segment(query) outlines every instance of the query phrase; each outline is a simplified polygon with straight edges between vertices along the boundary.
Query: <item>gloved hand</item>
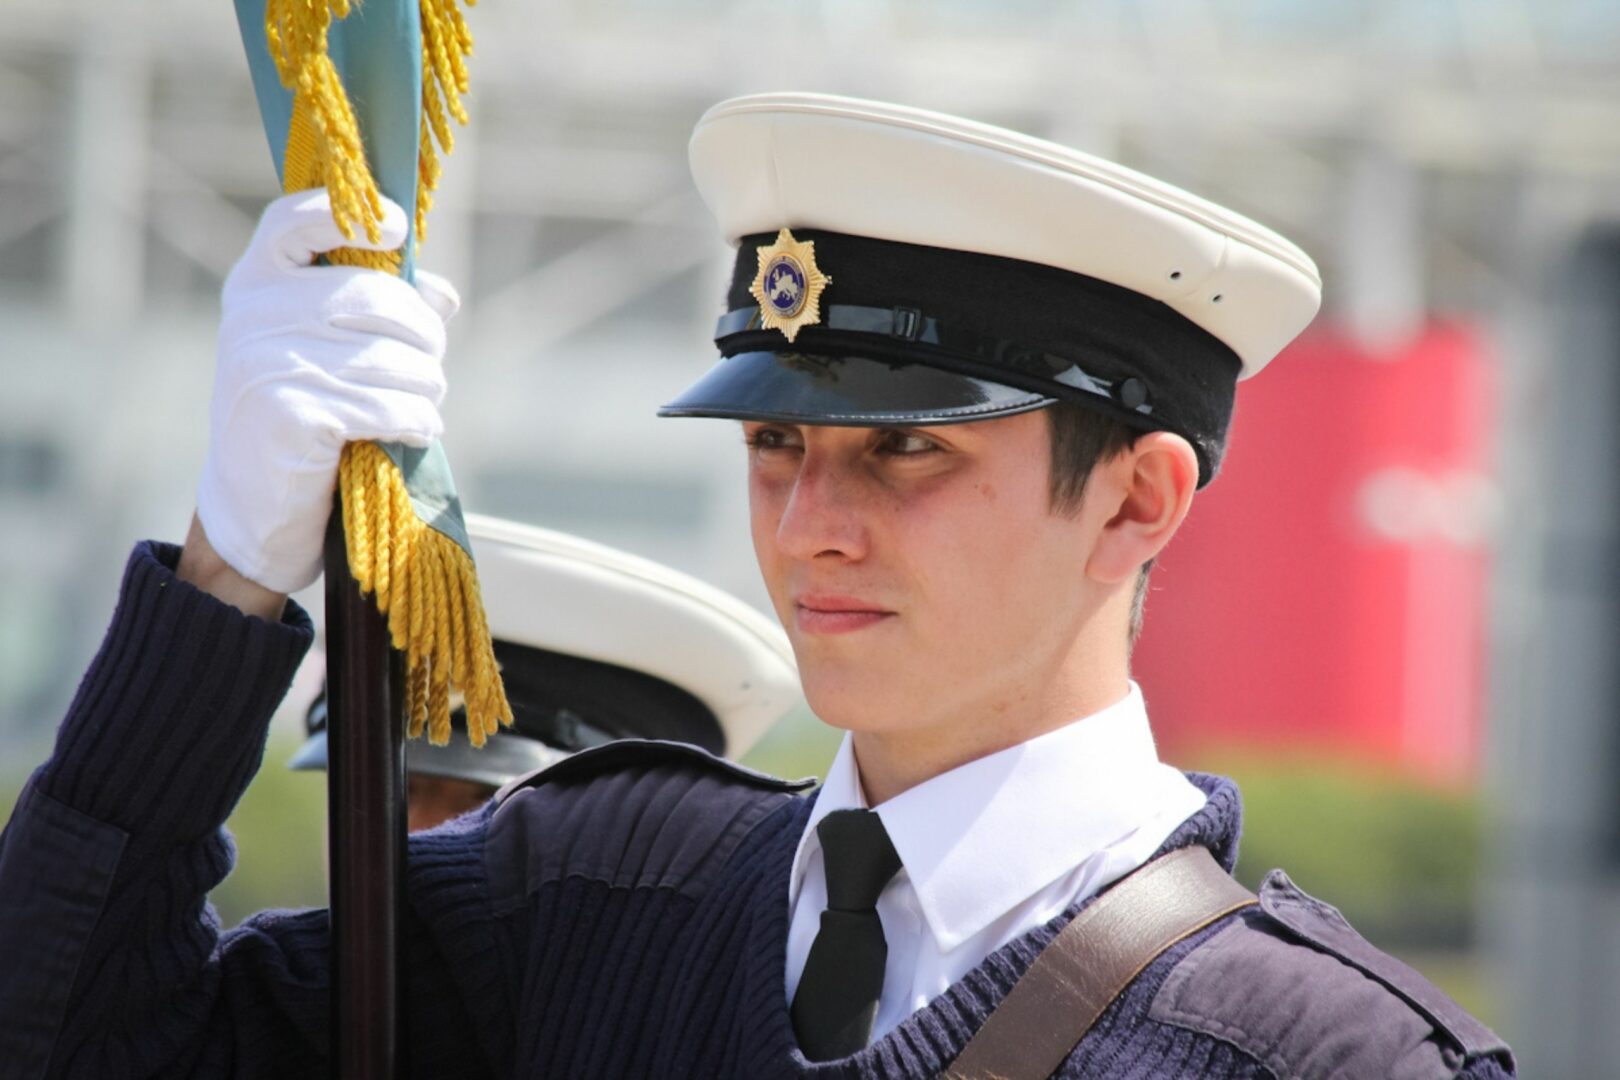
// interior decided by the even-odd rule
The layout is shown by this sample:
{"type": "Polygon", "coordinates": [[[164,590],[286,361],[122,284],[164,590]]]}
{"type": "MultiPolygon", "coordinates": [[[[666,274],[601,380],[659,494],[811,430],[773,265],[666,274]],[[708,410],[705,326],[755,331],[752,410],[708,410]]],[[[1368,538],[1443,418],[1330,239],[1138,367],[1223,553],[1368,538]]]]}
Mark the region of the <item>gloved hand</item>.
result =
{"type": "Polygon", "coordinates": [[[389,273],[357,268],[310,265],[316,255],[342,247],[398,249],[407,234],[404,210],[386,199],[379,243],[344,238],[334,224],[324,188],[281,197],[266,208],[248,248],[225,281],[212,402],[209,450],[198,486],[198,515],[210,544],[235,571],[265,587],[284,594],[311,584],[320,576],[324,533],[331,508],[342,446],[348,441],[371,440],[426,446],[443,432],[438,407],[447,389],[442,369],[446,322],[460,304],[453,287],[436,276],[418,272],[416,288],[389,273]]]}

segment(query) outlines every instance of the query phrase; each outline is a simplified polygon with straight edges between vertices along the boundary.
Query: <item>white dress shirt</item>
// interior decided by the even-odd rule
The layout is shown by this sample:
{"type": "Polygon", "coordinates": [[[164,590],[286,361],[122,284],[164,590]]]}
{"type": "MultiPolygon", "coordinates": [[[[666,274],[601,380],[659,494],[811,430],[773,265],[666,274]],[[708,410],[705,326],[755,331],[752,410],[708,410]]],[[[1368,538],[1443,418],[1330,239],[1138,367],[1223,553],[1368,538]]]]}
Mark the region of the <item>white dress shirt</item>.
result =
{"type": "MultiPolygon", "coordinates": [[[[1159,761],[1139,688],[1132,681],[1127,697],[1107,709],[1021,744],[958,767],[903,792],[876,809],[904,865],[876,904],[888,946],[884,984],[872,1038],[880,1038],[972,970],[989,954],[1145,863],[1178,825],[1204,805],[1206,796],[1177,770],[1159,761]]],[[[867,808],[850,737],[845,735],[801,838],[790,878],[786,976],[788,1001],[793,999],[826,904],[825,870],[815,826],[834,809],[867,808]]]]}

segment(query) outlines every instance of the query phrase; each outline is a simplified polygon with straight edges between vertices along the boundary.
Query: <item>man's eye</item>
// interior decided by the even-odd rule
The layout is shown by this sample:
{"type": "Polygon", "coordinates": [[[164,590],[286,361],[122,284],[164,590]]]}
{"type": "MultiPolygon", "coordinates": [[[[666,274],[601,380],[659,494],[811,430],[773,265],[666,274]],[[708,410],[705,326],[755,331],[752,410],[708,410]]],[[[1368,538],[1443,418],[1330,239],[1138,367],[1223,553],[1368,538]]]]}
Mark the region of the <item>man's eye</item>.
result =
{"type": "Polygon", "coordinates": [[[879,442],[879,449],[884,453],[897,456],[912,456],[938,450],[938,444],[926,437],[910,431],[891,430],[883,432],[879,442]]]}
{"type": "Polygon", "coordinates": [[[745,430],[745,442],[749,449],[755,452],[797,448],[800,444],[795,433],[786,428],[768,427],[745,430]]]}

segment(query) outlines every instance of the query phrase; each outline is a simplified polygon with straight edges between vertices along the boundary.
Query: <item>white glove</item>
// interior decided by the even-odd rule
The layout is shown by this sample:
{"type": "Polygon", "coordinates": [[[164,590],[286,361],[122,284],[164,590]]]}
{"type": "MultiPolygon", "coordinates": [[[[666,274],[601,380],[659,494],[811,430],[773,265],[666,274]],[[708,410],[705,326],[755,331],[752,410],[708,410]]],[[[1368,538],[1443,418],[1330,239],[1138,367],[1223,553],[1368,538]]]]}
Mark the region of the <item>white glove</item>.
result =
{"type": "Polygon", "coordinates": [[[235,571],[269,589],[286,594],[311,584],[320,576],[324,533],[331,509],[341,449],[347,441],[373,440],[427,446],[443,432],[438,407],[447,389],[442,369],[446,322],[460,304],[453,288],[441,278],[418,272],[416,288],[389,273],[357,268],[309,265],[318,254],[344,247],[395,249],[406,239],[406,217],[401,207],[385,199],[380,243],[343,237],[334,223],[324,188],[281,197],[266,208],[248,248],[225,281],[212,402],[209,450],[198,486],[198,513],[209,542],[235,571]]]}

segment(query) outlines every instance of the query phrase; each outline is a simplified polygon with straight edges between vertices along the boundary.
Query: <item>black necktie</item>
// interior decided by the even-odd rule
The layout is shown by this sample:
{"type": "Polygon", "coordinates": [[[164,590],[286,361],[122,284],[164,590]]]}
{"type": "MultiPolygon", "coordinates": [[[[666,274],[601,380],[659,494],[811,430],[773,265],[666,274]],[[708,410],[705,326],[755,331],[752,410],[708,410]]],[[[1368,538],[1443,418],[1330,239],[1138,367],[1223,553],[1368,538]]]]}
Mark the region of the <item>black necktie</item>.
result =
{"type": "Polygon", "coordinates": [[[822,849],[829,906],[822,914],[819,932],[813,942],[792,1005],[791,1016],[801,1049],[812,1062],[852,1055],[866,1045],[874,1022],[882,988],[887,949],[875,904],[886,885],[901,868],[901,862],[877,814],[868,810],[841,810],[827,814],[816,829],[822,849]]]}

